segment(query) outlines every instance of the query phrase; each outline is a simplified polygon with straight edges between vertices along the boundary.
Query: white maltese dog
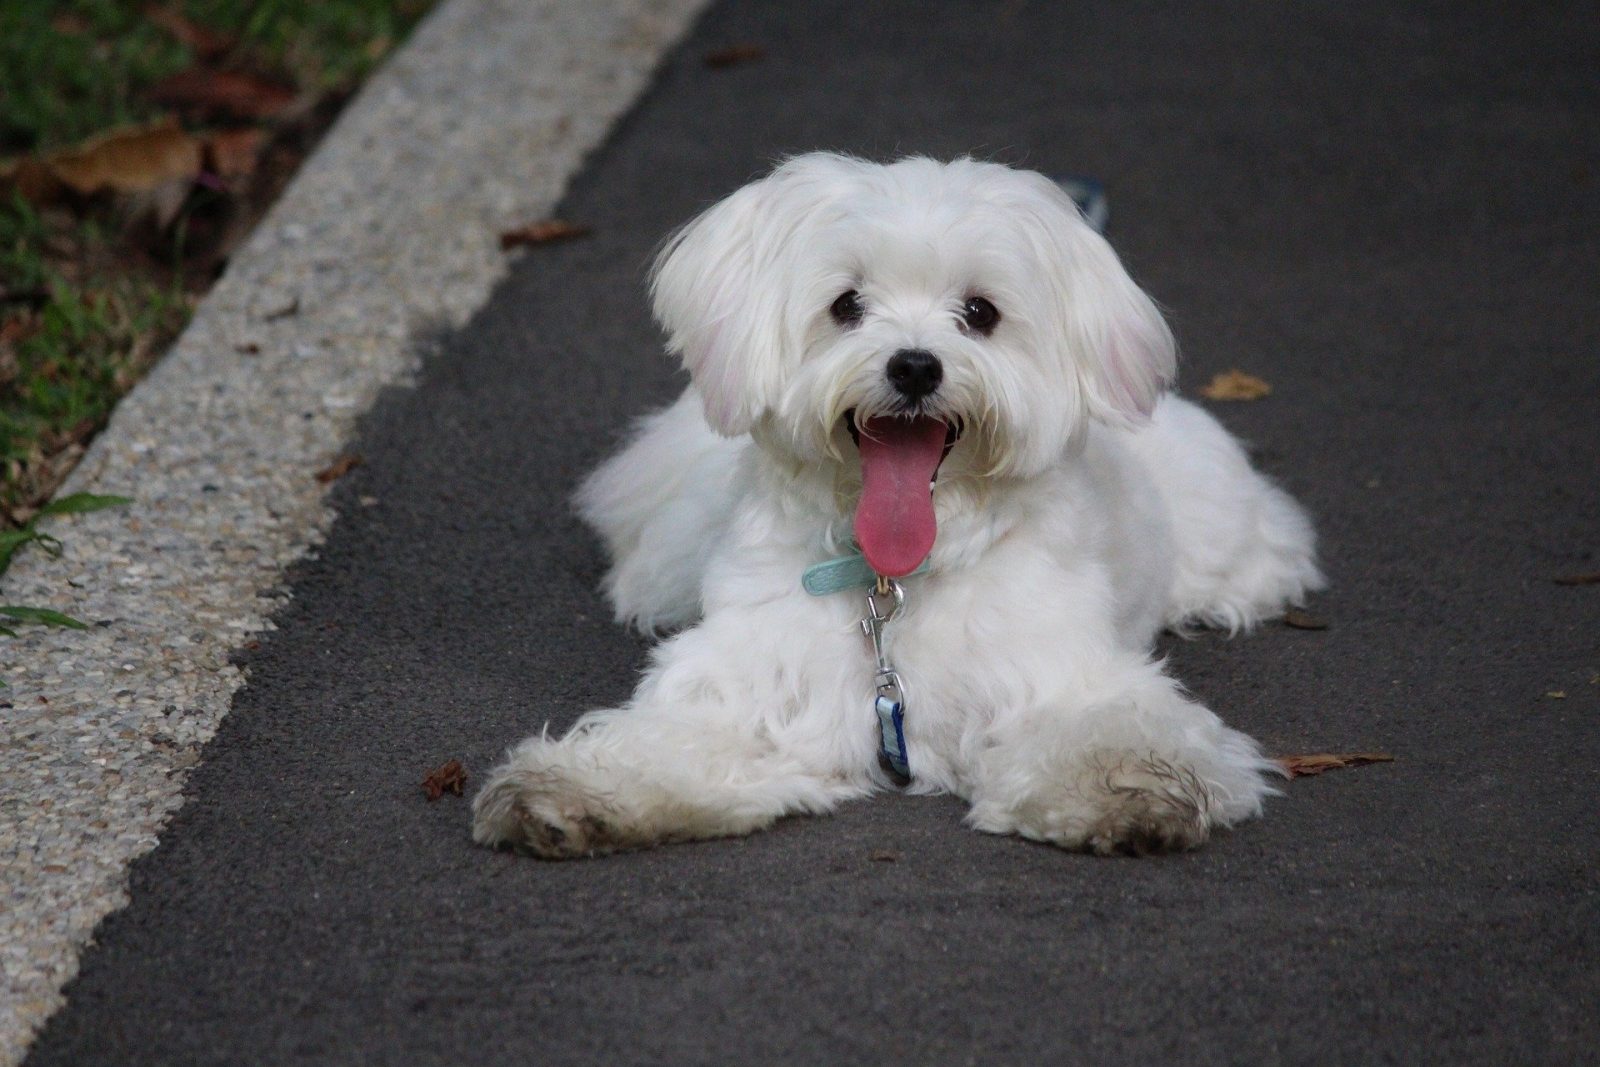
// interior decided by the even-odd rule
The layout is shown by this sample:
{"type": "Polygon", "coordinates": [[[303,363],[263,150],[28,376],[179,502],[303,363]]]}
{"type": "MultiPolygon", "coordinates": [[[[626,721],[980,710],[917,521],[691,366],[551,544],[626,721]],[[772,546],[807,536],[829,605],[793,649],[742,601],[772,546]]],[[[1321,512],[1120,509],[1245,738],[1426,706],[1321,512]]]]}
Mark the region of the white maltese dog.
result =
{"type": "Polygon", "coordinates": [[[1174,339],[1156,307],[1059,187],[1043,176],[990,163],[909,158],[884,166],[829,153],[795,157],[692,220],[664,248],[653,273],[654,310],[693,382],[673,407],[643,420],[630,444],[588,478],[578,502],[614,559],[605,586],[620,619],[649,630],[671,630],[628,706],[588,712],[560,739],[540,733],[513,750],[474,801],[474,839],[558,859],[754,831],[789,813],[819,813],[892,784],[965,798],[971,827],[1102,853],[1185,849],[1260,811],[1276,768],[1251,740],[1190,697],[1151,655],[1163,627],[1246,629],[1321,586],[1309,520],[1293,500],[1252,469],[1241,446],[1202,409],[1165,393],[1175,371],[1174,339]]]}

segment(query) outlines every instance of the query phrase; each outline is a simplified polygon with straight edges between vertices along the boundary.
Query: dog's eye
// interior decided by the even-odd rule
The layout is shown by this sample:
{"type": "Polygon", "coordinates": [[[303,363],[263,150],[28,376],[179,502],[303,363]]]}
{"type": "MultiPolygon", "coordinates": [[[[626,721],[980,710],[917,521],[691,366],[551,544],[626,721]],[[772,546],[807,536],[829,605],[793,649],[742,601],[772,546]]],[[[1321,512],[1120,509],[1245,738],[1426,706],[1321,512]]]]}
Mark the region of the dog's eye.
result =
{"type": "Polygon", "coordinates": [[[968,328],[983,335],[991,333],[1000,319],[999,311],[990,301],[981,297],[971,297],[965,302],[962,312],[963,321],[968,328]]]}
{"type": "Polygon", "coordinates": [[[848,290],[837,297],[830,307],[830,314],[837,324],[844,326],[852,326],[860,321],[864,313],[864,308],[858,292],[854,290],[848,290]]]}

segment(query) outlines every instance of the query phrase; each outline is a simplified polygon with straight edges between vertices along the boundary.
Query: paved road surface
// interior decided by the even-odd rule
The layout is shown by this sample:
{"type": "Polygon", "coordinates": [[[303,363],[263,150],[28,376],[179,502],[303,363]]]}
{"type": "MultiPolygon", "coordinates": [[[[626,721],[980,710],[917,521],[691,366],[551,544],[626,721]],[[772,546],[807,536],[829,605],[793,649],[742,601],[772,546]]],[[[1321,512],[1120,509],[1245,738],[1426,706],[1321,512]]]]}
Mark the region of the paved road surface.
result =
{"type": "Polygon", "coordinates": [[[1600,1033],[1600,822],[1594,817],[1600,750],[1600,588],[1556,586],[1555,575],[1600,570],[1600,367],[1596,15],[1503,13],[1487,4],[1142,5],[819,2],[716,8],[573,188],[562,214],[597,227],[593,239],[533,251],[469,329],[442,340],[416,391],[392,394],[365,423],[362,466],[337,491],[343,519],[320,557],[299,568],[280,630],[247,655],[251,673],[161,847],[133,869],[132,907],[108,921],[29,1064],[774,1062],[1593,1062],[1600,1033]],[[1318,517],[1334,587],[1314,605],[1326,632],[1271,628],[1236,642],[1210,636],[1171,648],[1175,668],[1201,696],[1277,752],[1389,749],[1396,763],[1297,781],[1261,821],[1183,857],[1108,862],[965,832],[955,800],[886,797],[754,837],[552,866],[471,847],[464,800],[424,801],[416,783],[432,765],[457,756],[480,775],[512,739],[629,692],[645,646],[612,626],[594,590],[603,561],[563,501],[628,419],[678,388],[645,312],[641,269],[664,232],[786,151],[825,146],[881,155],[968,151],[1106,181],[1113,237],[1138,277],[1173,311],[1190,387],[1235,364],[1273,381],[1272,397],[1219,412],[1318,517]],[[761,42],[766,59],[722,71],[699,62],[709,47],[761,42]]]}

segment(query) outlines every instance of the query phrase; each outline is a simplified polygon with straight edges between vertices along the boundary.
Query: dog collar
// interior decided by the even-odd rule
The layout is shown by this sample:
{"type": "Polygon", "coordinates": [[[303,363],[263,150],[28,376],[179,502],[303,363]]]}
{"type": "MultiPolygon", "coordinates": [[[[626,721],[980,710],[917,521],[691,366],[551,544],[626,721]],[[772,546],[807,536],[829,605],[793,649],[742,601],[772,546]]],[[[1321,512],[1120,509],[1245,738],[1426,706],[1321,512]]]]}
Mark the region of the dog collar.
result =
{"type": "MultiPolygon", "coordinates": [[[[803,572],[802,585],[806,592],[813,596],[825,596],[845,591],[856,590],[876,585],[878,577],[868,564],[859,549],[854,549],[851,553],[812,565],[803,572]]],[[[925,560],[909,577],[924,574],[929,570],[929,562],[925,560]]]]}

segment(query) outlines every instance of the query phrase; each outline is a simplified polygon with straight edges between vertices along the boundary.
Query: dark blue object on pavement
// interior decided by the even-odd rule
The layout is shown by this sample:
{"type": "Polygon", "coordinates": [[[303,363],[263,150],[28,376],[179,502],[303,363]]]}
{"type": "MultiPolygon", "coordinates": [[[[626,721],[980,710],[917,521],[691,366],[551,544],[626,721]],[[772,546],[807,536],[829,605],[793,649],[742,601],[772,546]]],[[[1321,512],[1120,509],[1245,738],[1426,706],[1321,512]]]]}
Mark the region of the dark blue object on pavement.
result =
{"type": "Polygon", "coordinates": [[[1097,232],[1104,233],[1109,217],[1109,208],[1103,185],[1095,179],[1079,176],[1067,176],[1058,179],[1058,183],[1074,201],[1085,219],[1097,232]]]}

